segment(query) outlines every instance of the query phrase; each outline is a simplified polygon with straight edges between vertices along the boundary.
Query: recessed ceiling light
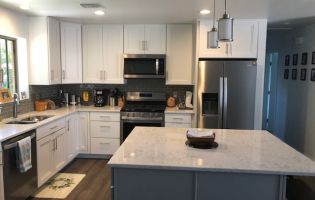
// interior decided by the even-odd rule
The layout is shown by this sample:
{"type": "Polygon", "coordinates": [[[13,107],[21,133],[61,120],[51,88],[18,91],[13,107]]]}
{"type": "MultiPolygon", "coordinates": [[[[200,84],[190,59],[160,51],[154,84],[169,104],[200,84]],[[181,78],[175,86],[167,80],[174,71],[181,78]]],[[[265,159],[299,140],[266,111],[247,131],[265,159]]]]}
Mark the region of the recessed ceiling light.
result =
{"type": "Polygon", "coordinates": [[[93,13],[96,15],[104,15],[106,13],[102,10],[97,10],[93,13]]]}
{"type": "Polygon", "coordinates": [[[205,15],[210,14],[212,12],[210,10],[204,9],[205,10],[201,10],[200,13],[200,14],[205,15]]]}
{"type": "Polygon", "coordinates": [[[27,4],[22,4],[21,6],[20,4],[20,9],[25,10],[29,10],[29,5],[27,4]]]}

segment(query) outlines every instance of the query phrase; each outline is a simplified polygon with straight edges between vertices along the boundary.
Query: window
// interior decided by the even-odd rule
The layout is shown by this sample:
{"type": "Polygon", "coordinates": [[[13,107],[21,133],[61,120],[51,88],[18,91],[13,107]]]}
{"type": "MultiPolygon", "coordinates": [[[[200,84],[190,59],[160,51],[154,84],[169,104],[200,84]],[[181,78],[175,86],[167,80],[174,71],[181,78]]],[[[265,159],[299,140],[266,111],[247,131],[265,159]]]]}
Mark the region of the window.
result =
{"type": "Polygon", "coordinates": [[[16,47],[16,43],[15,39],[12,39],[4,36],[0,36],[0,88],[10,89],[11,95],[17,91],[17,87],[16,80],[17,80],[16,75],[17,73],[15,51],[16,47]]]}

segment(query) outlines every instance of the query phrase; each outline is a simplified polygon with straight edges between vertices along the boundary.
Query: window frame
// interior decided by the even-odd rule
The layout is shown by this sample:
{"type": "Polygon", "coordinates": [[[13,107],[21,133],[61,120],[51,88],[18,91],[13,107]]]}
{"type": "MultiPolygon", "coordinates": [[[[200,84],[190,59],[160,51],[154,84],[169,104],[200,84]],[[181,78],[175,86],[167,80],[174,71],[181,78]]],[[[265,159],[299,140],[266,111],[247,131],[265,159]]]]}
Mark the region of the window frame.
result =
{"type": "MultiPolygon", "coordinates": [[[[4,39],[5,40],[6,52],[6,64],[8,69],[8,62],[9,64],[8,57],[8,41],[11,41],[13,44],[13,50],[12,50],[14,66],[14,73],[15,81],[14,79],[15,85],[15,93],[19,93],[19,86],[18,81],[19,79],[18,74],[18,69],[17,46],[17,39],[15,38],[2,35],[0,35],[0,39],[4,39]]],[[[8,80],[8,88],[10,91],[10,85],[8,80]]],[[[8,70],[7,70],[8,72],[10,71],[8,70]]],[[[11,94],[12,96],[14,95],[12,94],[11,94]]]]}

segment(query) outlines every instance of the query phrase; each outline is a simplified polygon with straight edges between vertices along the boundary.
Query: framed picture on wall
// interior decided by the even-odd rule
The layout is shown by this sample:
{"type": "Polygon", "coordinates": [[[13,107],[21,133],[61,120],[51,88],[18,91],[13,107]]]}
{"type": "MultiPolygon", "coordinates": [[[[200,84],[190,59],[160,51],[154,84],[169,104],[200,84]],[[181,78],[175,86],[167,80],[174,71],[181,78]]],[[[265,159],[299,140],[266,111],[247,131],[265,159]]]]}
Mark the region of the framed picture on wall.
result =
{"type": "Polygon", "coordinates": [[[306,52],[304,53],[302,53],[302,57],[301,64],[303,65],[307,65],[308,53],[306,52]]]}
{"type": "Polygon", "coordinates": [[[313,52],[312,53],[312,64],[315,64],[315,51],[313,52]]]}
{"type": "Polygon", "coordinates": [[[300,78],[300,80],[305,81],[306,80],[307,70],[308,69],[305,68],[301,69],[300,78]]]}
{"type": "Polygon", "coordinates": [[[285,69],[284,72],[284,79],[288,79],[289,77],[289,69],[285,69]]]}
{"type": "Polygon", "coordinates": [[[315,69],[314,67],[311,71],[311,81],[315,81],[315,69]]]}
{"type": "Polygon", "coordinates": [[[297,80],[297,69],[292,69],[292,80],[297,80]]]}
{"type": "Polygon", "coordinates": [[[290,64],[290,55],[286,55],[285,58],[285,66],[289,66],[290,64]]]}
{"type": "Polygon", "coordinates": [[[298,65],[298,54],[294,54],[293,56],[293,60],[292,65],[294,66],[298,65]]]}

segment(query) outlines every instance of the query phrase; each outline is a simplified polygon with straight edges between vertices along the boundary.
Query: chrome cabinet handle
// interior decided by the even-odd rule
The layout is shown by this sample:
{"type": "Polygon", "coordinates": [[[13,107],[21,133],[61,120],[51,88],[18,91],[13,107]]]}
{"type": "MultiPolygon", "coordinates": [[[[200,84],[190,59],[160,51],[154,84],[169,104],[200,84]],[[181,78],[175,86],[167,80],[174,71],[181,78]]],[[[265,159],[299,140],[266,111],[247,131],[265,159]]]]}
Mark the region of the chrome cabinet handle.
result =
{"type": "Polygon", "coordinates": [[[156,59],[156,75],[158,75],[159,67],[159,59],[156,59]]]}
{"type": "Polygon", "coordinates": [[[62,70],[62,75],[64,81],[66,77],[65,70],[62,70]]]}
{"type": "Polygon", "coordinates": [[[110,128],[110,126],[100,126],[100,128],[110,128]]]}
{"type": "Polygon", "coordinates": [[[224,98],[223,102],[224,106],[222,107],[224,107],[223,114],[223,128],[227,128],[227,105],[228,107],[227,103],[228,99],[227,97],[228,91],[228,87],[227,85],[228,81],[227,77],[224,77],[224,98]]]}
{"type": "Polygon", "coordinates": [[[103,80],[103,74],[101,69],[100,72],[100,80],[103,80]]]}
{"type": "Polygon", "coordinates": [[[107,71],[103,70],[103,80],[107,79],[106,78],[106,72],[107,71]]]}
{"type": "Polygon", "coordinates": [[[55,80],[54,79],[54,72],[55,71],[51,70],[51,81],[55,80]]]}
{"type": "Polygon", "coordinates": [[[68,120],[67,123],[67,130],[70,131],[70,120],[68,120]]]}
{"type": "Polygon", "coordinates": [[[148,41],[145,41],[145,50],[148,50],[148,41]]]}
{"type": "Polygon", "coordinates": [[[142,50],[145,50],[145,41],[143,39],[142,44],[142,50]]]}
{"type": "Polygon", "coordinates": [[[52,130],[58,127],[59,126],[53,126],[55,127],[51,127],[50,130],[52,130]]]}
{"type": "Polygon", "coordinates": [[[218,124],[218,128],[222,128],[223,127],[222,123],[223,115],[222,117],[223,102],[222,103],[223,99],[223,77],[220,77],[220,82],[219,97],[219,106],[218,110],[219,108],[218,113],[219,117],[218,124]]]}

